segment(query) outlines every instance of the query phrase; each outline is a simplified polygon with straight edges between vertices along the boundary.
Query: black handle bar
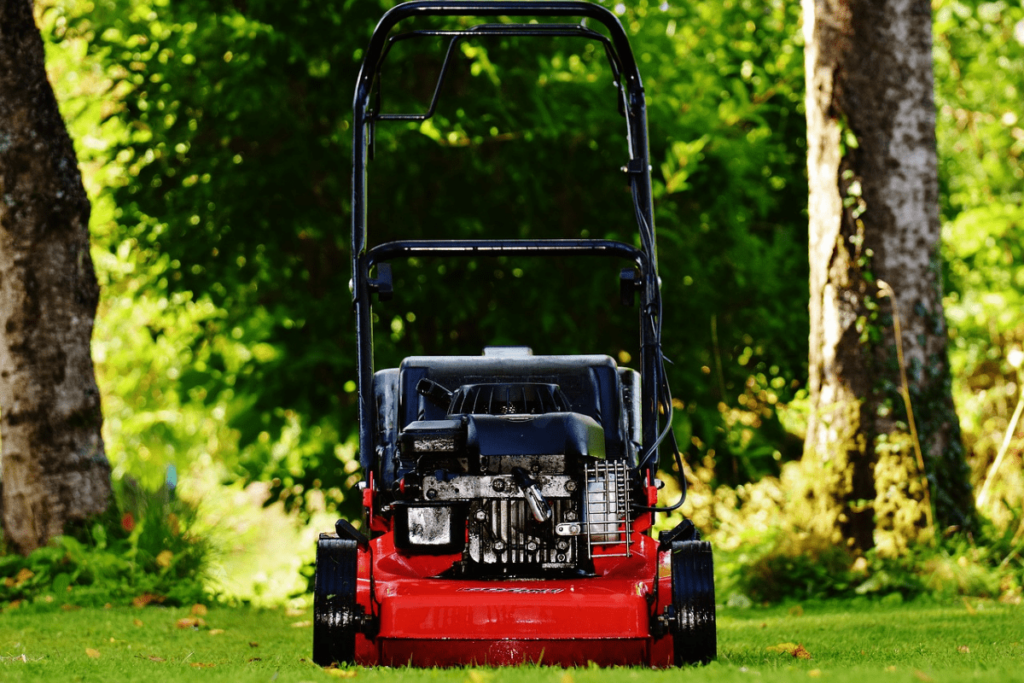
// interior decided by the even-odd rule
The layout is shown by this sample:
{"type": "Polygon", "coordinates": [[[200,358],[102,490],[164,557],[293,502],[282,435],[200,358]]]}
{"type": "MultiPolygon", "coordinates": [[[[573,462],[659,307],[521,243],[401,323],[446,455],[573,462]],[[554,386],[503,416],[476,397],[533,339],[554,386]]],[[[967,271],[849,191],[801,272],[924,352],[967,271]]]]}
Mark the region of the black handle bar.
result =
{"type": "Polygon", "coordinates": [[[478,0],[415,0],[395,6],[384,15],[373,32],[359,76],[354,103],[355,108],[361,111],[367,106],[378,64],[386,47],[388,32],[401,21],[409,18],[431,16],[455,16],[580,17],[591,18],[599,22],[609,30],[611,39],[621,64],[625,87],[630,91],[642,89],[642,84],[633,54],[626,34],[619,20],[610,10],[595,4],[573,0],[549,2],[530,0],[504,0],[487,2],[478,0]]]}

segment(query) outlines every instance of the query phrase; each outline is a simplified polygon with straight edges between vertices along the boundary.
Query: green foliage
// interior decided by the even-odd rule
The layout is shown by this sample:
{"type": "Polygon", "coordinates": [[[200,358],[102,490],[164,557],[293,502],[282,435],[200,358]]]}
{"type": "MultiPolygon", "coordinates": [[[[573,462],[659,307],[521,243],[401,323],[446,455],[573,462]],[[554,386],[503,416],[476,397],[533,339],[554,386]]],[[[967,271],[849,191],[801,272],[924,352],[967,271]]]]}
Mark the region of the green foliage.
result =
{"type": "Polygon", "coordinates": [[[63,606],[101,606],[108,603],[122,605],[135,601],[139,604],[191,605],[204,598],[205,571],[210,555],[209,544],[190,533],[195,509],[179,501],[168,501],[165,495],[147,493],[125,482],[118,495],[118,503],[100,518],[56,538],[47,546],[36,550],[26,557],[16,554],[0,555],[0,606],[45,609],[63,606]]]}
{"type": "MultiPolygon", "coordinates": [[[[100,65],[107,94],[99,136],[111,218],[98,233],[113,335],[99,340],[115,426],[112,451],[123,472],[141,468],[158,479],[163,464],[215,459],[246,478],[273,481],[277,495],[299,501],[308,489],[326,488],[337,501],[351,482],[355,407],[348,231],[351,116],[348,103],[369,31],[390,2],[310,3],[100,0],[86,3],[57,3],[43,14],[56,45],[87,38],[89,63],[100,65]]],[[[794,3],[731,1],[719,6],[661,5],[643,0],[622,11],[650,96],[651,144],[672,386],[684,405],[677,427],[695,436],[692,455],[712,454],[725,481],[741,482],[775,470],[780,456],[791,457],[772,407],[787,400],[805,376],[806,290],[802,51],[794,3]],[[751,376],[761,385],[758,418],[745,424],[722,418],[747,393],[751,376]]],[[[624,177],[625,142],[602,50],[583,41],[504,40],[464,44],[434,119],[422,125],[380,124],[370,178],[370,243],[401,237],[605,237],[634,241],[636,230],[624,177]]],[[[378,308],[377,366],[387,367],[414,353],[477,353],[487,344],[530,344],[540,353],[601,352],[627,362],[636,357],[636,312],[616,307],[616,264],[497,260],[416,260],[395,264],[397,297],[378,308]]],[[[423,109],[440,63],[440,45],[403,45],[389,59],[384,97],[385,110],[423,109]]]]}
{"type": "Polygon", "coordinates": [[[733,602],[751,600],[757,603],[773,603],[785,600],[808,600],[865,597],[899,600],[928,596],[939,600],[967,596],[996,599],[1012,604],[1021,603],[1024,583],[1024,563],[1020,557],[1024,542],[1015,543],[1012,530],[1005,534],[988,527],[979,542],[961,535],[953,535],[941,541],[937,547],[917,545],[908,553],[894,557],[875,550],[857,558],[839,546],[821,544],[797,535],[780,532],[757,544],[747,544],[727,554],[727,559],[720,571],[723,575],[721,586],[733,602]]]}
{"type": "MultiPolygon", "coordinates": [[[[1024,8],[1018,3],[945,0],[936,4],[935,19],[936,90],[942,204],[946,292],[945,307],[952,334],[951,356],[955,395],[975,482],[982,480],[1005,435],[1021,381],[1015,369],[1006,360],[1009,353],[1024,342],[1024,211],[1024,123],[1020,103],[1024,94],[1024,8]]],[[[1024,502],[1024,486],[1019,455],[1000,473],[993,504],[983,511],[1004,526],[1011,520],[1000,499],[1005,498],[1012,509],[1024,502]]]]}

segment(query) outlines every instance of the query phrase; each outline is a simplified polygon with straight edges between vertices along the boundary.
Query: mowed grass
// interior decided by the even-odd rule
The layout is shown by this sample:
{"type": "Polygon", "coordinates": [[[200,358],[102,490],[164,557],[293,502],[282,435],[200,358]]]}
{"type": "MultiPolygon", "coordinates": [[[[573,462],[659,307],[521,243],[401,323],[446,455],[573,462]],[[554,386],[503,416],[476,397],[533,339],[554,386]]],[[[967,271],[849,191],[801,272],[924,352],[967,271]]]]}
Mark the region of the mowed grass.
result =
{"type": "Polygon", "coordinates": [[[724,609],[719,612],[720,660],[706,667],[655,671],[643,669],[585,667],[571,670],[532,666],[504,669],[417,670],[402,668],[360,668],[326,671],[310,663],[311,613],[211,607],[199,627],[180,628],[178,622],[191,616],[189,609],[145,608],[87,609],[36,613],[13,609],[0,615],[0,683],[48,680],[73,681],[226,681],[323,682],[345,678],[376,683],[413,683],[426,680],[470,683],[543,681],[553,683],[610,683],[618,681],[826,681],[866,683],[916,683],[932,681],[1024,681],[1024,607],[975,602],[941,606],[929,604],[831,603],[763,609],[724,609]],[[775,645],[800,644],[811,658],[798,658],[775,645]]]}

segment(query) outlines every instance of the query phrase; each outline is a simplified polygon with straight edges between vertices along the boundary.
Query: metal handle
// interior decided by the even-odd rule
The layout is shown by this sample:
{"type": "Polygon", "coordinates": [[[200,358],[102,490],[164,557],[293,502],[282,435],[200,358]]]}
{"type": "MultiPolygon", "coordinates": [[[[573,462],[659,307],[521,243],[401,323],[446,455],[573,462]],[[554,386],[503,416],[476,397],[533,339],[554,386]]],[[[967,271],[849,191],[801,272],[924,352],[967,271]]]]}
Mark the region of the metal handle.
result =
{"type": "Polygon", "coordinates": [[[618,18],[608,9],[596,4],[574,0],[549,2],[540,2],[533,0],[507,0],[484,2],[477,0],[415,0],[398,5],[386,12],[375,29],[365,54],[356,90],[355,109],[362,112],[368,103],[374,75],[386,45],[388,32],[401,21],[409,18],[431,16],[454,16],[583,17],[595,19],[608,29],[617,54],[622,65],[622,72],[627,89],[642,88],[640,78],[627,36],[618,18]]]}

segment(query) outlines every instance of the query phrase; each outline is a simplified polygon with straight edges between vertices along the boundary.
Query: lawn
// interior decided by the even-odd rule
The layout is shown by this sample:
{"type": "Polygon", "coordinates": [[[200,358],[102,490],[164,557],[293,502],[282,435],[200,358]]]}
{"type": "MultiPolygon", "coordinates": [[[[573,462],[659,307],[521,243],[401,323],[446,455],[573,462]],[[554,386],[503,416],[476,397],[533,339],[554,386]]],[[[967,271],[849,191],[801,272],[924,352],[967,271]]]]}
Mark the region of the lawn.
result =
{"type": "Polygon", "coordinates": [[[915,683],[933,681],[1024,681],[1024,607],[974,601],[951,605],[897,604],[861,601],[754,609],[722,609],[719,614],[720,658],[708,667],[683,670],[651,671],[640,669],[552,669],[533,666],[501,670],[481,668],[450,670],[364,669],[325,671],[310,663],[311,612],[216,608],[197,618],[189,610],[154,607],[44,611],[10,610],[0,615],[0,681],[153,681],[163,683],[169,680],[311,682],[352,678],[381,683],[444,681],[463,683],[546,681],[553,683],[598,683],[629,680],[676,681],[847,681],[859,683],[915,683]],[[196,627],[181,619],[203,620],[196,627]],[[799,644],[801,658],[789,653],[799,644]]]}

